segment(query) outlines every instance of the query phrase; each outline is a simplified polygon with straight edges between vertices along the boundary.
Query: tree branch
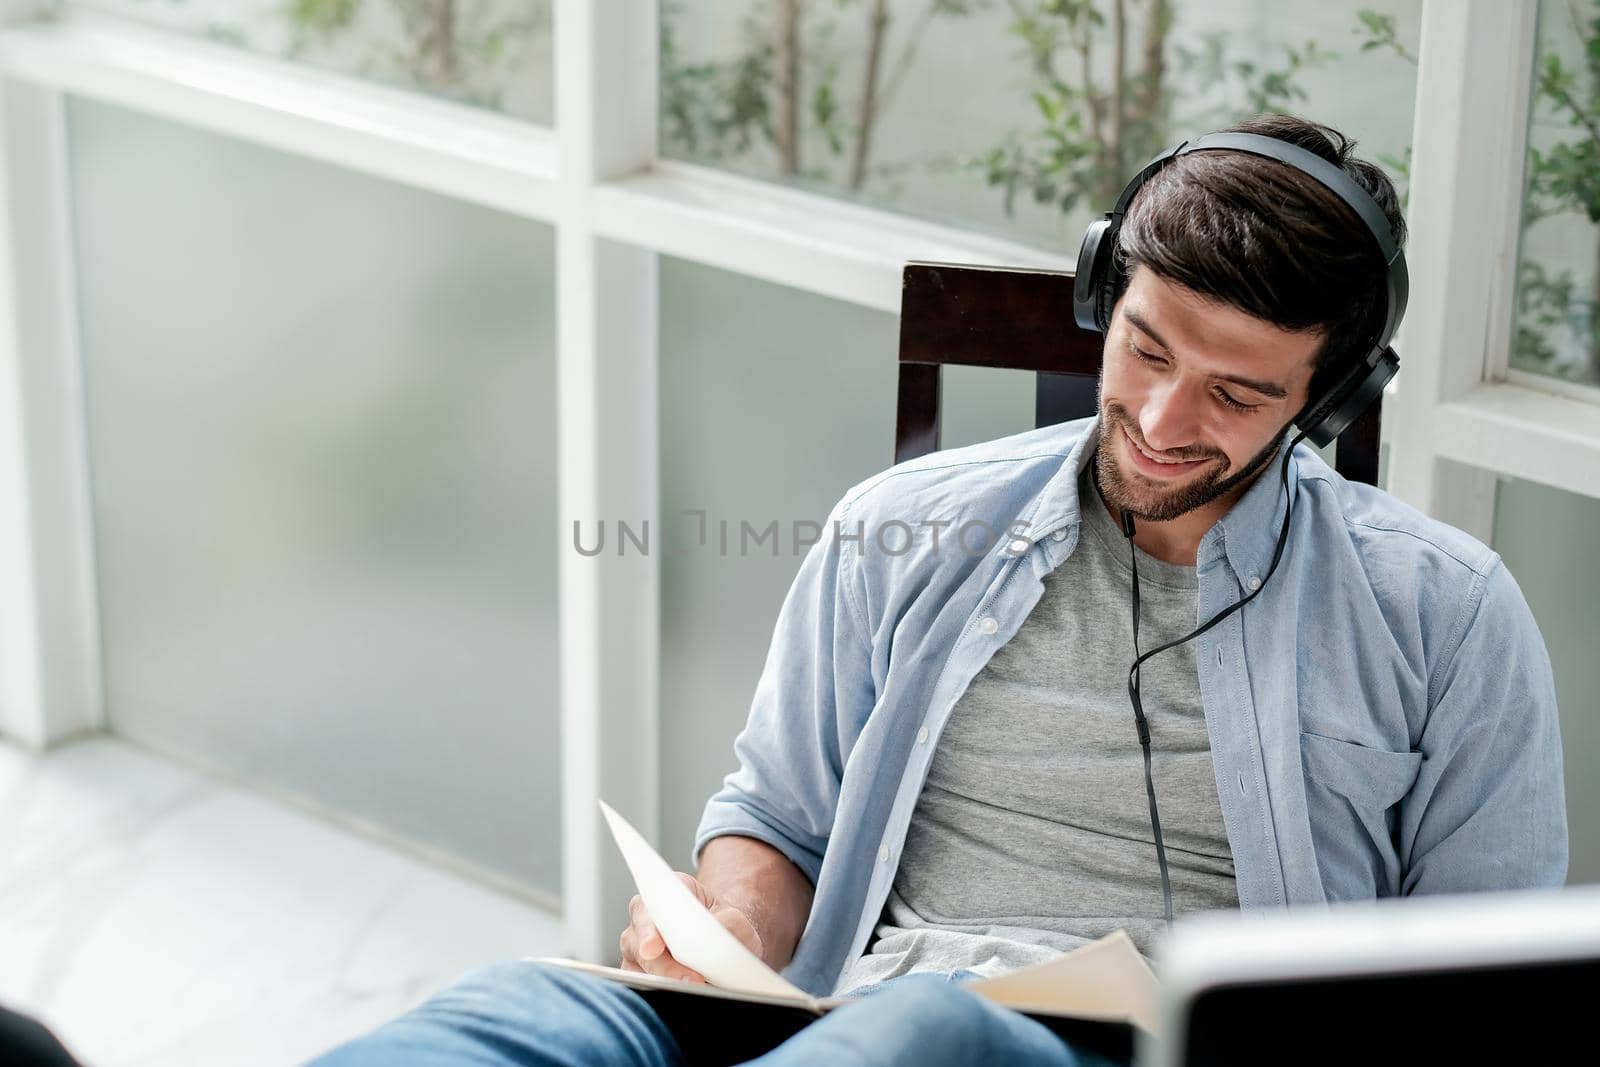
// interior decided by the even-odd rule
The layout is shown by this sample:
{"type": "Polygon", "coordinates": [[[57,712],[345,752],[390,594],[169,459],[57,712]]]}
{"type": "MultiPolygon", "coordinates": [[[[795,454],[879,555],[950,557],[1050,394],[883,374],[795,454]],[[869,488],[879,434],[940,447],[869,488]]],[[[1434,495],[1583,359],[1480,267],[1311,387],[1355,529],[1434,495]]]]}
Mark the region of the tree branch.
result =
{"type": "MultiPolygon", "coordinates": [[[[1052,82],[1059,81],[1054,64],[1054,47],[1041,47],[1037,41],[1031,38],[1027,42],[1036,74],[1052,82]]],[[[1031,21],[1032,17],[1023,5],[1020,0],[1007,0],[1014,17],[1019,23],[1031,21]]]]}
{"type": "Polygon", "coordinates": [[[775,139],[779,157],[780,172],[787,177],[797,175],[800,170],[799,124],[800,100],[799,0],[780,0],[778,12],[777,66],[778,112],[775,139]]]}
{"type": "Polygon", "coordinates": [[[1570,92],[1556,84],[1551,78],[1541,75],[1540,88],[1570,111],[1573,118],[1585,127],[1593,140],[1600,144],[1600,128],[1594,116],[1588,114],[1570,92]]]}
{"type": "Polygon", "coordinates": [[[1091,35],[1088,27],[1084,26],[1074,39],[1080,55],[1082,89],[1090,120],[1090,136],[1095,152],[1099,177],[1095,184],[1097,188],[1106,185],[1104,176],[1109,170],[1105,140],[1103,134],[1103,99],[1096,91],[1092,71],[1091,35]]]}
{"type": "Polygon", "coordinates": [[[1113,39],[1111,103],[1108,154],[1113,169],[1119,176],[1125,168],[1123,134],[1125,110],[1126,24],[1125,0],[1112,0],[1113,39]]]}
{"type": "Polygon", "coordinates": [[[865,184],[867,161],[870,154],[871,136],[876,117],[878,80],[879,70],[888,21],[887,0],[874,0],[870,13],[867,62],[859,108],[857,136],[854,148],[849,185],[852,190],[859,190],[865,184]]]}
{"type": "MultiPolygon", "coordinates": [[[[1136,114],[1149,139],[1164,143],[1165,133],[1160,115],[1162,82],[1165,75],[1164,47],[1172,21],[1171,0],[1152,0],[1143,42],[1143,52],[1140,77],[1141,82],[1136,104],[1136,114]]],[[[1152,153],[1157,148],[1146,145],[1152,153]]]]}
{"type": "Polygon", "coordinates": [[[878,95],[877,110],[880,115],[887,110],[914,61],[922,37],[940,10],[938,0],[931,0],[909,32],[906,42],[900,51],[878,95]]]}

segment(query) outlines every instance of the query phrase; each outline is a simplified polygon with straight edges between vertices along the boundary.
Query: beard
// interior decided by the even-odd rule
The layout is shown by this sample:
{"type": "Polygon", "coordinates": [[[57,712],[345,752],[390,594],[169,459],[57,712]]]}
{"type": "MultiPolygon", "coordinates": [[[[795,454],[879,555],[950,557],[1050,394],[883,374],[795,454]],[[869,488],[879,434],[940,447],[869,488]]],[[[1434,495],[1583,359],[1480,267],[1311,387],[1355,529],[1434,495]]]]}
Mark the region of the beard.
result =
{"type": "Polygon", "coordinates": [[[1116,508],[1151,522],[1169,521],[1211,503],[1253,479],[1271,460],[1281,446],[1282,432],[1275,434],[1265,447],[1241,468],[1231,473],[1228,456],[1218,449],[1199,447],[1182,450],[1168,458],[1185,461],[1216,460],[1220,462],[1201,471],[1193,480],[1167,490],[1158,489],[1152,481],[1136,471],[1125,473],[1118,463],[1114,445],[1115,437],[1125,432],[1136,442],[1141,439],[1131,417],[1120,404],[1110,401],[1105,404],[1100,419],[1100,436],[1097,451],[1099,486],[1102,497],[1116,508]]]}

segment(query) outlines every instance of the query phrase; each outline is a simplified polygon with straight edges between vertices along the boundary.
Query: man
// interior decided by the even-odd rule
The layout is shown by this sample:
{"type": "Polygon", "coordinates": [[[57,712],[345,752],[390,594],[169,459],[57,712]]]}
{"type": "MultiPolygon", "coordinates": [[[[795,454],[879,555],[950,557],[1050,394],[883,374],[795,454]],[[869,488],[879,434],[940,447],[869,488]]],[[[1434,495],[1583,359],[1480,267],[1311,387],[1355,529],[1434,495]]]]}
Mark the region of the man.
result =
{"type": "MultiPolygon", "coordinates": [[[[985,1004],[942,976],[990,975],[1044,960],[1121,927],[1148,952],[1174,912],[1558,884],[1566,877],[1566,834],[1557,715],[1547,654],[1519,589],[1490,549],[1368,487],[1347,483],[1306,447],[1288,448],[1289,428],[1326,433],[1393,373],[1386,345],[1404,304],[1403,225],[1392,185],[1338,134],[1297,119],[1271,116],[1235,129],[1250,136],[1189,149],[1151,164],[1085,246],[1077,314],[1106,332],[1098,417],[902,463],[849,492],[831,515],[833,531],[809,553],[782,610],[748,725],[735,744],[741,767],[708,804],[697,838],[698,874],[684,877],[716,917],[764,959],[810,992],[876,992],[799,1033],[762,1062],[1087,1062],[1036,1023],[985,1004]],[[971,530],[1007,530],[994,547],[972,544],[971,530]]],[[[520,964],[479,974],[329,1062],[362,1063],[362,1050],[395,1063],[493,1062],[680,1062],[680,1045],[636,993],[520,964]]],[[[690,980],[636,901],[620,945],[625,966],[690,980]]]]}

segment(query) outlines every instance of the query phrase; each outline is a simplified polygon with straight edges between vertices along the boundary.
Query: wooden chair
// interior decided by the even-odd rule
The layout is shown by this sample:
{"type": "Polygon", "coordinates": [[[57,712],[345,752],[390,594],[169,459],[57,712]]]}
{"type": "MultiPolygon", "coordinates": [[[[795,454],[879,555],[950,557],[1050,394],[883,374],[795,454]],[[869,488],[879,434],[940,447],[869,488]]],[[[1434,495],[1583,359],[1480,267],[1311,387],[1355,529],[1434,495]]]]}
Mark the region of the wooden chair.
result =
{"type": "MultiPolygon", "coordinates": [[[[1032,371],[1036,376],[1035,425],[1040,427],[1095,414],[1103,336],[1077,327],[1072,314],[1072,272],[912,262],[903,271],[895,461],[899,462],[938,450],[942,366],[958,364],[1032,371]]],[[[1339,438],[1334,467],[1349,480],[1376,484],[1381,406],[1375,404],[1339,438]]]]}

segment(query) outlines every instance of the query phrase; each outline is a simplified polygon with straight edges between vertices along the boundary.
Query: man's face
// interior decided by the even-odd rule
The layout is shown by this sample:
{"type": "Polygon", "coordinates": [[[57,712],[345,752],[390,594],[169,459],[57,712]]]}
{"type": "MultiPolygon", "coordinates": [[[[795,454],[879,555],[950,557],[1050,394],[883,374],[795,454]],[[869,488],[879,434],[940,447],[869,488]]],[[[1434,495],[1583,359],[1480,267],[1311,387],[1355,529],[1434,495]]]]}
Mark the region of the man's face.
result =
{"type": "Polygon", "coordinates": [[[1305,403],[1321,332],[1291,332],[1223,304],[1218,304],[1138,266],[1114,312],[1105,343],[1099,406],[1101,437],[1098,454],[1101,491],[1113,506],[1152,521],[1168,521],[1242,490],[1272,458],[1284,429],[1305,403]]]}

